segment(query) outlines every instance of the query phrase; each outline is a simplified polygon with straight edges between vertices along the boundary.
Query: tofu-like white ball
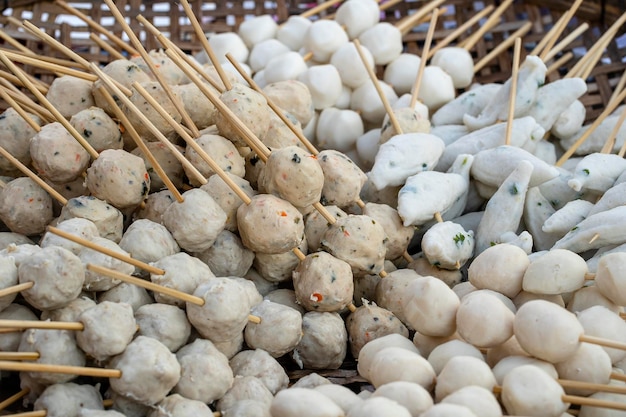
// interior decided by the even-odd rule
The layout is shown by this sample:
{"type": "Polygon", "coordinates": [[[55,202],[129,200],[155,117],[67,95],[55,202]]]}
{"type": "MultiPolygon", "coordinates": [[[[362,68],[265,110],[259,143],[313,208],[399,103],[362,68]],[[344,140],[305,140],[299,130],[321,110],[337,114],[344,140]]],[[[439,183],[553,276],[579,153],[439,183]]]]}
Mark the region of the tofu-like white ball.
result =
{"type": "Polygon", "coordinates": [[[329,398],[323,394],[312,389],[300,388],[291,388],[280,391],[274,398],[271,404],[270,412],[273,417],[291,417],[296,415],[303,417],[341,417],[345,415],[342,409],[329,398]]]}
{"type": "Polygon", "coordinates": [[[416,80],[416,76],[418,71],[421,59],[416,54],[404,53],[397,57],[386,66],[383,76],[383,80],[394,88],[395,91],[399,96],[411,92],[416,80]]]}
{"type": "Polygon", "coordinates": [[[436,375],[431,365],[427,360],[417,353],[403,348],[393,347],[389,347],[379,351],[373,358],[370,369],[370,378],[372,383],[376,388],[391,382],[400,381],[415,382],[429,391],[435,383],[436,375]]]}
{"type": "Polygon", "coordinates": [[[345,152],[352,149],[357,140],[364,132],[364,126],[363,121],[359,114],[352,110],[342,110],[335,107],[330,107],[322,110],[317,123],[316,134],[318,146],[324,149],[335,149],[341,152],[345,152]]]}
{"type": "Polygon", "coordinates": [[[304,39],[308,28],[312,25],[312,21],[310,19],[297,15],[293,15],[288,18],[286,22],[279,26],[276,35],[276,39],[289,47],[293,51],[298,51],[304,46],[304,39]]]}
{"type": "Polygon", "coordinates": [[[276,56],[270,59],[267,63],[264,69],[264,76],[265,82],[269,84],[282,81],[297,79],[300,74],[304,73],[307,69],[307,65],[302,56],[296,52],[291,51],[276,56]]]}
{"type": "Polygon", "coordinates": [[[526,270],[523,281],[523,290],[534,293],[543,294],[559,294],[576,291],[584,285],[585,279],[585,275],[588,271],[586,262],[581,256],[571,251],[564,249],[554,249],[540,256],[532,261],[526,270]]]}
{"type": "Polygon", "coordinates": [[[440,107],[454,99],[456,92],[452,78],[452,77],[439,67],[435,66],[426,66],[423,75],[422,81],[418,95],[418,99],[422,101],[429,109],[432,114],[440,107]]]}
{"type": "Polygon", "coordinates": [[[454,339],[440,344],[433,349],[428,356],[428,361],[429,361],[438,375],[451,358],[458,356],[470,356],[482,360],[484,360],[482,353],[475,347],[469,343],[458,339],[454,339]]]}
{"type": "Polygon", "coordinates": [[[535,366],[529,365],[524,365],[513,370],[505,377],[502,386],[502,391],[501,398],[507,412],[513,415],[539,415],[549,417],[558,417],[562,415],[568,407],[568,404],[564,403],[561,398],[565,393],[557,381],[535,366]]]}
{"type": "Polygon", "coordinates": [[[522,289],[523,278],[526,270],[530,263],[528,256],[524,250],[516,246],[507,244],[499,244],[488,248],[477,256],[471,264],[468,270],[469,282],[478,288],[483,289],[490,289],[501,293],[510,298],[515,297],[522,289]]]}
{"type": "Polygon", "coordinates": [[[221,62],[228,62],[225,56],[229,52],[237,62],[246,62],[249,55],[249,50],[242,38],[237,33],[231,32],[225,32],[223,33],[216,33],[209,36],[208,41],[217,58],[221,62]]]}
{"type": "MultiPolygon", "coordinates": [[[[377,124],[382,124],[386,113],[384,106],[376,88],[371,80],[369,80],[353,90],[350,106],[352,110],[359,112],[361,116],[365,121],[377,124]]],[[[394,103],[398,98],[395,92],[391,86],[380,80],[379,85],[388,102],[394,103]]]]}
{"type": "Polygon", "coordinates": [[[260,42],[253,46],[249,58],[250,69],[256,73],[264,69],[268,62],[273,58],[289,51],[290,51],[288,46],[276,39],[267,39],[260,42]]]}
{"type": "Polygon", "coordinates": [[[626,291],[623,284],[626,276],[626,254],[622,252],[617,252],[604,255],[600,259],[598,263],[595,281],[597,287],[603,295],[618,305],[626,305],[626,291]]]}
{"type": "MultiPolygon", "coordinates": [[[[329,62],[336,68],[340,75],[342,81],[344,85],[352,89],[357,88],[369,80],[369,75],[366,67],[359,55],[354,43],[350,42],[343,45],[335,51],[329,62]]],[[[370,68],[374,69],[375,65],[374,58],[371,53],[366,47],[362,46],[362,50],[367,64],[370,68]]]]}
{"type": "Polygon", "coordinates": [[[437,377],[437,383],[435,389],[435,397],[436,401],[440,401],[447,396],[456,391],[464,387],[472,385],[481,386],[491,391],[496,384],[496,379],[490,367],[481,359],[469,356],[457,356],[450,359],[446,364],[437,377]]]}
{"type": "Polygon", "coordinates": [[[311,93],[313,101],[313,106],[318,110],[333,106],[336,102],[341,94],[342,90],[342,82],[341,77],[336,67],[330,64],[312,66],[298,76],[298,80],[304,83],[308,88],[311,93]]]}
{"type": "Polygon", "coordinates": [[[265,40],[274,38],[279,27],[271,15],[264,14],[266,15],[255,16],[245,20],[239,25],[238,34],[248,48],[253,48],[253,46],[265,40]]]}
{"type": "Polygon", "coordinates": [[[456,329],[456,315],[460,302],[458,296],[442,281],[433,277],[420,277],[410,283],[407,289],[407,296],[404,310],[407,320],[412,327],[421,333],[431,336],[448,336],[454,333],[456,329]]]}
{"type": "Polygon", "coordinates": [[[335,17],[335,21],[344,26],[346,31],[351,40],[358,37],[363,32],[378,23],[380,19],[380,12],[378,3],[373,0],[361,0],[357,1],[347,1],[341,4],[338,8],[335,17]]]}
{"type": "Polygon", "coordinates": [[[458,89],[469,87],[473,79],[474,73],[474,62],[472,56],[466,49],[459,47],[447,47],[439,49],[432,58],[431,65],[440,67],[452,77],[454,87],[458,89]]]}
{"type": "Polygon", "coordinates": [[[357,369],[361,376],[369,380],[371,377],[371,368],[372,360],[379,351],[388,347],[398,347],[406,349],[419,354],[420,352],[412,342],[407,337],[397,333],[391,333],[372,340],[366,343],[361,349],[358,356],[357,369]]]}
{"type": "Polygon", "coordinates": [[[316,62],[321,63],[325,63],[329,61],[332,54],[344,44],[348,42],[348,35],[338,22],[334,20],[322,19],[318,19],[308,28],[304,38],[303,44],[305,51],[314,53],[312,59],[316,62]]]}
{"type": "Polygon", "coordinates": [[[387,22],[383,22],[375,25],[360,34],[359,41],[372,52],[376,65],[385,65],[391,62],[401,54],[403,50],[402,35],[399,29],[387,22]]]}

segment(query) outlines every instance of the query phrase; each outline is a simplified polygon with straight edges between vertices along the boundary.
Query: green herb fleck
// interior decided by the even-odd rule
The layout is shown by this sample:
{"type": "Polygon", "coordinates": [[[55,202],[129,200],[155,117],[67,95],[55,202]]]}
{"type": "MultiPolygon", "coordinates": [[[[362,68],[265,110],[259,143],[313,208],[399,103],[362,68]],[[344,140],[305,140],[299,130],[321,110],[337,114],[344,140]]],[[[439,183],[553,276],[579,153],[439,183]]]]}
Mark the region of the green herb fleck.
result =
{"type": "Polygon", "coordinates": [[[517,187],[516,184],[513,184],[509,189],[510,194],[512,195],[516,195],[520,192],[519,191],[517,187]]]}
{"type": "Polygon", "coordinates": [[[455,244],[460,245],[458,246],[462,245],[465,239],[465,235],[462,233],[458,233],[457,235],[453,237],[455,244]]]}
{"type": "Polygon", "coordinates": [[[582,170],[586,175],[590,175],[590,173],[589,169],[584,169],[582,170]]]}

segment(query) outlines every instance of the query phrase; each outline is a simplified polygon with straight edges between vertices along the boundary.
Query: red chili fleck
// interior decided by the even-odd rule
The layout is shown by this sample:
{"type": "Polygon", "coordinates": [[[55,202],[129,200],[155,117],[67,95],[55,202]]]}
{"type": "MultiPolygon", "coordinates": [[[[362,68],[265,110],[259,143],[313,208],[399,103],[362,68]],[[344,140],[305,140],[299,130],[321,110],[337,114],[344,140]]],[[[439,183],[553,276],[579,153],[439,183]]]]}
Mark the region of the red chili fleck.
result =
{"type": "Polygon", "coordinates": [[[317,158],[317,156],[315,155],[310,155],[311,158],[316,160],[317,158]]]}
{"type": "Polygon", "coordinates": [[[30,203],[32,203],[34,200],[34,198],[29,198],[28,201],[30,203]]]}
{"type": "Polygon", "coordinates": [[[149,179],[149,174],[146,172],[144,175],[144,179],[147,180],[149,179]]]}
{"type": "Polygon", "coordinates": [[[281,211],[280,213],[279,211],[279,215],[282,217],[287,217],[288,215],[285,211],[281,211]]]}
{"type": "Polygon", "coordinates": [[[285,180],[287,180],[287,175],[286,173],[282,173],[281,177],[285,180]]]}
{"type": "Polygon", "coordinates": [[[76,159],[77,163],[80,159],[80,154],[77,153],[75,157],[75,161],[76,159]]]}
{"type": "Polygon", "coordinates": [[[324,298],[323,295],[317,292],[313,292],[311,296],[311,300],[317,302],[321,302],[323,299],[324,298]]]}
{"type": "Polygon", "coordinates": [[[350,235],[348,231],[349,230],[344,230],[343,232],[344,236],[349,237],[350,235]]]}

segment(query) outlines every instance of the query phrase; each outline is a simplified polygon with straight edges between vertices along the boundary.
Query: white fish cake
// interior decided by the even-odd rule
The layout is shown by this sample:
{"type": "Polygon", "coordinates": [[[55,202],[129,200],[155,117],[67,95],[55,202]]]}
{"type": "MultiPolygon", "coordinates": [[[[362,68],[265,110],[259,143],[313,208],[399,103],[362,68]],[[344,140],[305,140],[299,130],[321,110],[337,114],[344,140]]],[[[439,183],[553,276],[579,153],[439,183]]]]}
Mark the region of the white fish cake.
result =
{"type": "Polygon", "coordinates": [[[46,415],[52,417],[78,416],[79,412],[85,409],[98,410],[103,410],[102,398],[97,388],[88,384],[81,385],[73,383],[62,383],[49,386],[44,391],[34,403],[34,411],[42,410],[46,411],[46,415]]]}
{"type": "Polygon", "coordinates": [[[122,378],[110,378],[111,389],[144,404],[153,405],[165,398],[172,388],[176,385],[180,378],[181,368],[174,354],[164,345],[155,339],[144,336],[139,336],[131,342],[123,353],[113,358],[108,365],[111,369],[118,369],[122,371],[122,378]]]}
{"type": "Polygon", "coordinates": [[[166,346],[173,352],[177,351],[188,341],[191,331],[191,325],[187,319],[184,310],[175,306],[158,303],[143,305],[136,311],[134,316],[139,329],[138,334],[154,338],[158,340],[166,346]]]}
{"type": "Polygon", "coordinates": [[[309,311],[331,312],[340,311],[352,302],[354,289],[352,269],[349,264],[325,252],[315,252],[307,256],[293,271],[293,279],[295,292],[298,302],[309,311]]]}
{"type": "Polygon", "coordinates": [[[496,385],[496,380],[490,367],[481,359],[469,356],[457,356],[450,359],[441,371],[437,377],[437,383],[435,389],[435,400],[440,401],[450,394],[464,387],[474,385],[490,390],[496,385]]]}
{"type": "Polygon", "coordinates": [[[93,82],[69,75],[64,75],[54,79],[50,86],[46,95],[47,100],[66,118],[70,117],[75,114],[96,104],[92,92],[93,82]]]}
{"type": "Polygon", "coordinates": [[[81,196],[67,200],[67,204],[62,208],[61,213],[57,221],[60,222],[70,218],[79,217],[91,220],[97,227],[101,237],[106,238],[118,243],[122,237],[123,229],[123,216],[121,212],[111,205],[104,201],[92,196],[81,196]]]}
{"type": "Polygon", "coordinates": [[[513,323],[515,315],[502,301],[495,296],[491,294],[486,290],[479,290],[467,295],[462,299],[458,309],[456,319],[457,331],[462,338],[473,345],[478,347],[487,348],[497,346],[509,339],[513,334],[513,323]]]}
{"type": "Polygon", "coordinates": [[[122,150],[109,149],[100,153],[99,157],[95,160],[87,171],[86,184],[92,194],[96,197],[103,200],[120,209],[132,207],[139,205],[149,193],[150,187],[150,178],[145,165],[143,159],[122,150]]]}
{"type": "MultiPolygon", "coordinates": [[[[239,153],[235,145],[223,136],[211,134],[203,134],[195,140],[196,144],[206,152],[217,164],[223,170],[239,177],[243,177],[245,173],[245,160],[239,153]]],[[[188,144],[185,151],[185,156],[198,171],[206,178],[216,174],[214,170],[210,168],[209,164],[188,144]]],[[[184,169],[189,178],[192,185],[197,186],[201,185],[197,178],[193,177],[187,168],[184,169]]]]}
{"type": "Polygon", "coordinates": [[[404,310],[408,323],[415,329],[423,334],[431,336],[448,336],[454,333],[456,329],[456,315],[460,302],[458,296],[442,281],[433,277],[419,277],[411,282],[407,288],[407,293],[404,310]]]}
{"type": "Polygon", "coordinates": [[[247,324],[244,333],[246,344],[253,349],[262,349],[266,351],[274,357],[280,357],[294,349],[300,341],[302,337],[302,315],[296,310],[284,305],[272,302],[268,300],[264,300],[252,308],[251,313],[261,319],[261,323],[255,323],[251,322],[247,324]]]}
{"type": "MultiPolygon", "coordinates": [[[[8,107],[0,116],[0,145],[14,157],[27,166],[31,164],[30,147],[30,139],[37,133],[12,107],[8,107]]],[[[2,171],[11,172],[16,170],[15,166],[3,156],[0,156],[0,168],[2,171]]],[[[31,113],[27,113],[32,120],[41,126],[41,119],[37,116],[31,113]]]]}
{"type": "Polygon", "coordinates": [[[422,250],[430,263],[438,267],[448,269],[458,269],[462,266],[472,257],[474,249],[474,236],[473,231],[467,231],[459,224],[448,221],[444,222],[438,223],[429,228],[424,235],[421,242],[422,250]]]}
{"type": "Polygon", "coordinates": [[[124,144],[120,128],[105,111],[97,107],[92,107],[82,110],[71,117],[70,123],[93,148],[98,152],[108,149],[121,149],[124,144]]]}
{"type": "MultiPolygon", "coordinates": [[[[133,274],[135,270],[134,266],[105,254],[85,247],[80,251],[78,255],[84,265],[93,264],[104,267],[129,275],[133,274]]],[[[106,275],[85,269],[85,280],[83,287],[85,291],[106,291],[121,283],[121,281],[112,278],[106,275]]],[[[107,239],[96,236],[91,241],[95,244],[108,249],[119,254],[129,256],[128,252],[124,251],[118,244],[107,239]]]]}
{"type": "Polygon", "coordinates": [[[521,415],[557,417],[562,415],[569,406],[560,399],[564,394],[563,388],[551,377],[541,370],[534,366],[530,365],[524,365],[513,370],[506,376],[503,382],[501,398],[507,412],[511,414],[521,415]]]}
{"type": "Polygon", "coordinates": [[[373,385],[377,388],[385,384],[398,381],[415,382],[429,391],[435,383],[436,375],[432,367],[428,361],[417,353],[403,348],[395,347],[388,347],[381,350],[373,357],[370,368],[370,379],[373,385]]]}
{"type": "Polygon", "coordinates": [[[230,365],[235,376],[250,376],[258,378],[274,396],[278,392],[288,387],[289,379],[285,371],[278,361],[267,352],[261,349],[246,350],[239,353],[230,360],[230,365]]]}

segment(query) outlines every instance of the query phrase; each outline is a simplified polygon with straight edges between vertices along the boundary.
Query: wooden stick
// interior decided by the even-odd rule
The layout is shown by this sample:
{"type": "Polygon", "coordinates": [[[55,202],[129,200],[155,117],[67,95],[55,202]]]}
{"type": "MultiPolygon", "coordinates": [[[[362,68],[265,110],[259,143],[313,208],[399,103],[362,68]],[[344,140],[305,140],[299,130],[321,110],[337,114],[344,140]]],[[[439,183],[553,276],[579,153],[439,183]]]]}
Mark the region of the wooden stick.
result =
{"type": "Polygon", "coordinates": [[[25,388],[1,402],[0,403],[0,410],[4,410],[4,409],[17,401],[26,395],[30,392],[30,388],[25,388]]]}
{"type": "MultiPolygon", "coordinates": [[[[0,75],[1,79],[10,81],[13,85],[24,86],[19,78],[11,73],[7,72],[3,70],[0,70],[0,75]]],[[[48,88],[38,84],[35,84],[36,88],[41,92],[46,95],[48,91],[48,88]]]]}
{"type": "Polygon", "coordinates": [[[545,47],[539,56],[544,62],[548,60],[546,57],[547,55],[554,46],[557,40],[566,27],[569,22],[582,2],[582,0],[576,0],[572,6],[565,13],[565,19],[559,20],[559,24],[555,30],[551,35],[545,47]]]}
{"type": "MultiPolygon", "coordinates": [[[[0,360],[5,360],[16,361],[27,360],[25,361],[35,360],[39,359],[40,355],[36,352],[0,352],[0,360]]],[[[33,322],[37,322],[36,320],[33,322]]]]}
{"type": "Polygon", "coordinates": [[[14,61],[51,71],[57,75],[69,75],[89,81],[94,81],[98,78],[91,74],[81,71],[72,69],[64,66],[43,61],[43,60],[25,55],[16,54],[9,51],[3,51],[6,56],[13,61],[14,61]]]}
{"type": "Polygon", "coordinates": [[[225,86],[219,84],[199,65],[197,61],[193,59],[186,54],[176,45],[167,38],[153,25],[142,16],[138,15],[136,19],[143,24],[146,29],[151,32],[164,48],[168,49],[172,49],[189,65],[218,91],[221,93],[225,90],[225,86]]]}
{"type": "MultiPolygon", "coordinates": [[[[438,7],[446,1],[444,0],[436,0],[429,2],[414,13],[406,17],[395,25],[400,31],[404,35],[409,32],[411,28],[417,25],[420,20],[428,15],[432,11],[438,7]]],[[[439,15],[445,13],[445,10],[441,9],[436,13],[439,15]]]]}
{"type": "Polygon", "coordinates": [[[485,34],[489,30],[498,23],[498,21],[502,13],[512,4],[513,0],[506,0],[501,3],[484,24],[472,35],[463,42],[461,46],[467,50],[471,50],[485,34]]]}
{"type": "Polygon", "coordinates": [[[561,398],[563,402],[573,404],[579,405],[583,405],[595,407],[606,408],[620,410],[626,410],[626,403],[620,402],[610,401],[578,396],[567,395],[563,395],[561,398]]]}
{"type": "Polygon", "coordinates": [[[97,35],[93,33],[90,33],[89,38],[97,45],[103,50],[110,54],[113,58],[117,60],[122,60],[127,58],[124,55],[114,48],[108,43],[102,39],[97,35]]]}
{"type": "Polygon", "coordinates": [[[30,54],[33,52],[27,48],[5,32],[4,30],[0,30],[0,38],[6,43],[10,45],[17,50],[23,52],[21,53],[30,54]]]}
{"type": "Polygon", "coordinates": [[[569,380],[561,379],[557,379],[557,381],[562,387],[567,388],[574,388],[581,389],[590,390],[598,392],[607,392],[621,394],[626,394],[626,386],[620,386],[605,384],[592,383],[584,381],[569,380]]]}
{"type": "Polygon", "coordinates": [[[190,161],[183,157],[182,158],[178,158],[180,154],[176,148],[154,125],[129,99],[121,94],[109,76],[102,72],[95,64],[92,64],[92,71],[98,75],[105,85],[117,95],[124,105],[128,107],[155,136],[159,141],[165,145],[189,171],[191,173],[196,177],[201,184],[205,184],[206,180],[198,170],[192,165],[190,161]]]}
{"type": "Polygon", "coordinates": [[[26,412],[11,414],[10,417],[46,417],[47,415],[47,410],[37,410],[39,411],[34,411],[26,412]]]}
{"type": "Polygon", "coordinates": [[[83,147],[95,160],[98,156],[98,153],[93,148],[77,131],[69,122],[46,98],[42,93],[38,91],[30,81],[24,75],[22,71],[10,61],[4,53],[0,51],[0,60],[18,77],[37,98],[55,117],[66,129],[83,147]]]}
{"type": "Polygon", "coordinates": [[[554,22],[551,28],[541,39],[530,53],[529,55],[539,55],[545,47],[547,43],[554,35],[556,31],[562,23],[567,17],[567,16],[564,12],[556,22],[554,22]]]}
{"type": "Polygon", "coordinates": [[[317,14],[335,5],[337,5],[341,4],[344,0],[328,0],[300,14],[301,18],[302,17],[308,18],[317,14]]]}
{"type": "Polygon", "coordinates": [[[553,58],[560,52],[568,45],[577,38],[589,28],[589,24],[586,22],[579,26],[561,41],[545,54],[545,57],[541,59],[545,62],[549,61],[553,58]]]}
{"type": "Polygon", "coordinates": [[[21,105],[16,102],[11,96],[4,88],[0,88],[0,95],[4,101],[6,101],[9,106],[13,107],[15,111],[19,114],[30,127],[37,132],[41,131],[41,126],[34,121],[27,112],[23,109],[21,105]]]}
{"type": "Polygon", "coordinates": [[[474,65],[474,73],[478,72],[486,66],[491,60],[515,43],[515,39],[523,37],[532,27],[532,22],[527,22],[509,37],[502,42],[495,48],[482,58],[479,62],[474,65]]]}
{"type": "Polygon", "coordinates": [[[156,284],[146,280],[139,278],[117,271],[94,264],[87,264],[86,268],[91,271],[134,285],[144,288],[151,291],[167,295],[180,300],[201,306],[204,305],[204,300],[200,297],[194,296],[171,288],[156,284]]]}
{"type": "Polygon", "coordinates": [[[473,16],[467,21],[461,25],[442,40],[437,43],[430,51],[427,58],[430,59],[439,50],[448,45],[457,38],[463,33],[469,29],[481,19],[491,12],[494,8],[494,5],[490,5],[485,8],[473,16]]]}
{"type": "Polygon", "coordinates": [[[612,113],[620,102],[626,98],[626,89],[623,89],[617,97],[617,99],[612,102],[608,103],[605,109],[585,132],[570,148],[566,150],[559,160],[556,162],[556,166],[562,166],[574,153],[582,143],[584,143],[593,132],[604,120],[608,115],[612,113]]]}
{"type": "Polygon", "coordinates": [[[607,339],[588,335],[582,335],[579,339],[580,342],[584,342],[598,345],[606,347],[614,348],[615,349],[626,350],[626,343],[607,339]]]}
{"type": "MultiPolygon", "coordinates": [[[[353,42],[356,49],[361,59],[363,65],[366,69],[371,81],[375,88],[391,122],[396,133],[397,134],[402,134],[402,129],[385,94],[382,89],[380,83],[373,70],[368,64],[367,59],[362,48],[360,43],[358,39],[354,39],[353,42]]],[[[411,108],[413,108],[415,104],[411,104],[411,108]]]]}
{"type": "MultiPolygon", "coordinates": [[[[23,330],[24,329],[48,329],[59,330],[82,331],[84,330],[84,324],[79,322],[50,321],[28,320],[0,320],[0,328],[11,328],[23,330]]],[[[38,357],[33,359],[34,360],[38,359],[38,357]]]]}
{"type": "Polygon", "coordinates": [[[521,40],[518,36],[515,40],[512,71],[510,91],[509,103],[505,141],[505,145],[510,145],[511,142],[512,128],[515,110],[515,102],[516,98],[519,68],[520,63],[521,45],[521,40]]]}
{"type": "Polygon", "coordinates": [[[610,374],[610,378],[612,379],[621,381],[626,382],[626,374],[621,373],[617,372],[613,372],[610,374]]]}
{"type": "Polygon", "coordinates": [[[556,71],[563,66],[563,65],[574,57],[574,55],[572,52],[568,52],[555,61],[547,68],[546,75],[548,75],[556,71]]]}
{"type": "Polygon", "coordinates": [[[44,372],[68,374],[95,377],[116,378],[120,378],[122,374],[121,370],[73,366],[61,365],[44,364],[20,362],[0,361],[0,370],[24,372],[44,372]]]}
{"type": "Polygon", "coordinates": [[[617,84],[614,88],[613,92],[608,102],[610,103],[614,101],[622,90],[626,87],[626,71],[624,71],[617,84]]]}
{"type": "Polygon", "coordinates": [[[25,290],[32,288],[35,284],[32,282],[27,282],[25,283],[19,284],[9,287],[0,290],[0,298],[8,295],[18,293],[25,290]]]}
{"type": "MultiPolygon", "coordinates": [[[[0,70],[0,83],[13,98],[24,106],[32,109],[36,109],[35,113],[39,115],[45,115],[41,118],[45,120],[47,119],[54,120],[54,116],[44,107],[34,101],[20,89],[16,87],[16,84],[21,85],[21,81],[14,75],[3,70],[0,70]],[[11,81],[15,79],[15,84],[11,81]]],[[[48,90],[40,90],[42,94],[46,94],[48,90]]]]}
{"type": "Polygon", "coordinates": [[[179,203],[183,203],[184,199],[181,194],[167,175],[158,161],[154,156],[140,136],[123,111],[119,107],[109,92],[104,87],[99,87],[101,93],[115,113],[117,117],[125,127],[128,133],[134,141],[137,146],[148,160],[159,177],[163,182],[179,203]]]}
{"type": "Polygon", "coordinates": [[[144,61],[178,112],[182,117],[184,123],[192,132],[195,137],[199,136],[199,131],[190,117],[179,97],[176,96],[161,72],[156,66],[138,38],[128,24],[122,14],[116,6],[113,0],[104,0],[113,15],[131,41],[133,45],[137,50],[144,61]]]}
{"type": "Polygon", "coordinates": [[[39,59],[39,60],[54,64],[68,68],[74,68],[81,67],[77,63],[73,61],[60,58],[39,55],[29,50],[28,52],[18,51],[12,50],[5,48],[0,48],[3,51],[12,53],[18,55],[30,57],[39,59]]]}
{"type": "Polygon", "coordinates": [[[200,42],[213,65],[216,69],[221,80],[224,85],[226,90],[232,89],[232,85],[222,67],[220,62],[209,43],[204,33],[187,0],[179,0],[192,25],[200,42]]]}
{"type": "MultiPolygon", "coordinates": [[[[131,55],[139,55],[138,51],[111,32],[97,22],[96,22],[80,11],[61,0],[55,0],[56,4],[71,14],[75,15],[86,23],[90,27],[97,32],[105,36],[119,48],[127,52],[131,55]]],[[[97,7],[99,4],[94,3],[92,7],[97,7]]]]}
{"type": "Polygon", "coordinates": [[[131,257],[94,243],[81,237],[72,234],[52,226],[47,226],[46,230],[51,233],[93,250],[104,254],[137,267],[143,269],[152,274],[159,275],[164,275],[165,271],[163,270],[131,257]]]}
{"type": "Polygon", "coordinates": [[[49,194],[54,198],[62,205],[67,205],[67,199],[60,194],[23,164],[21,162],[2,147],[0,145],[0,155],[4,156],[7,159],[23,173],[34,181],[49,194]]]}
{"type": "MultiPolygon", "coordinates": [[[[607,138],[603,147],[600,153],[604,153],[607,154],[611,153],[616,141],[617,135],[621,127],[626,119],[626,106],[622,111],[614,127],[611,132],[607,138]]],[[[622,146],[626,151],[626,140],[622,146]]],[[[620,153],[623,151],[620,149],[620,153]]]]}
{"type": "Polygon", "coordinates": [[[383,3],[380,2],[382,1],[378,1],[379,5],[379,9],[380,11],[384,11],[392,7],[397,4],[401,3],[404,0],[390,0],[383,3]]]}
{"type": "Polygon", "coordinates": [[[432,40],[438,16],[437,13],[433,13],[429,26],[427,34],[422,52],[422,56],[414,85],[410,103],[409,108],[413,109],[417,102],[423,76],[424,71],[426,66],[427,58],[429,54],[429,50],[432,40]]]}

